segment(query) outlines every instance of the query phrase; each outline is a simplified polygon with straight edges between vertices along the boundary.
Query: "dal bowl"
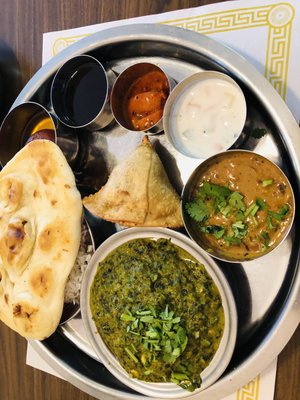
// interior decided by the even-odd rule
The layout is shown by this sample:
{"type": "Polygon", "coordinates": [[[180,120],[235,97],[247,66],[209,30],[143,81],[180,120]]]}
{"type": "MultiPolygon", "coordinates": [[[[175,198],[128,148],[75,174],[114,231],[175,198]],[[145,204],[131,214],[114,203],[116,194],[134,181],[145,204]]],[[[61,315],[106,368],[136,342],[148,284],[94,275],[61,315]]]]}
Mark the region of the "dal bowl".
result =
{"type": "Polygon", "coordinates": [[[100,360],[113,375],[127,386],[145,395],[160,398],[179,398],[188,396],[206,388],[214,383],[223,373],[230,362],[236,341],[237,329],[237,314],[233,295],[225,277],[213,260],[185,235],[168,229],[160,228],[131,228],[116,233],[100,245],[93,256],[85,273],[81,291],[81,312],[87,336],[100,360]]]}
{"type": "Polygon", "coordinates": [[[224,261],[239,262],[256,259],[273,251],[287,236],[293,223],[295,210],[295,203],[293,191],[288,179],[280,168],[274,163],[265,157],[253,152],[245,150],[230,150],[211,157],[203,162],[197,167],[189,178],[183,190],[181,204],[181,209],[185,228],[192,239],[203,249],[213,256],[224,261]]]}

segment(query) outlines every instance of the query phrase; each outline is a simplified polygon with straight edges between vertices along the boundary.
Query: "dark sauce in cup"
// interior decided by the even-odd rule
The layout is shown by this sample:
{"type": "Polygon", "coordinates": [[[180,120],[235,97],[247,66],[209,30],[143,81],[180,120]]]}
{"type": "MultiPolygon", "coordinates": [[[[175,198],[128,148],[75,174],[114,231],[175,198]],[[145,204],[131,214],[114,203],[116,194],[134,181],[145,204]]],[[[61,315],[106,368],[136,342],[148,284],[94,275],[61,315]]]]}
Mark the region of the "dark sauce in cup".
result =
{"type": "Polygon", "coordinates": [[[52,83],[51,94],[51,100],[54,111],[60,121],[70,127],[76,128],[85,127],[95,122],[100,116],[106,105],[109,90],[108,87],[109,86],[107,74],[102,65],[94,58],[87,56],[79,56],[67,61],[57,72],[52,83]]]}
{"type": "Polygon", "coordinates": [[[95,118],[101,110],[102,107],[105,101],[107,84],[105,75],[99,65],[92,63],[88,63],[79,67],[65,84],[62,102],[63,112],[67,119],[73,124],[79,126],[85,125],[95,118]]]}

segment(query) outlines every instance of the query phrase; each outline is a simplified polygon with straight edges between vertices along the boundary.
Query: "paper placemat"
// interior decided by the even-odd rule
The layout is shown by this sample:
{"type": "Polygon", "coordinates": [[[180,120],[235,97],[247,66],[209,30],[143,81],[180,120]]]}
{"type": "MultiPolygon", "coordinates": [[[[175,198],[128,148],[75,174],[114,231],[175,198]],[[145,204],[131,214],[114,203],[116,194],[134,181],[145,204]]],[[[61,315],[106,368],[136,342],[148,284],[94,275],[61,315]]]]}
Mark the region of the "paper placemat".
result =
{"type": "MultiPolygon", "coordinates": [[[[85,37],[101,30],[126,24],[141,23],[161,23],[180,27],[211,36],[216,40],[230,47],[242,55],[260,71],[270,82],[286,102],[297,121],[300,121],[300,76],[299,72],[300,64],[300,4],[299,0],[280,1],[264,0],[239,0],[164,13],[99,24],[68,30],[47,33],[43,34],[43,64],[66,47],[85,37]]],[[[267,369],[250,382],[231,395],[221,400],[272,400],[274,396],[277,360],[275,359],[267,369]]],[[[45,363],[29,344],[28,347],[26,364],[58,376],[58,374],[45,363]]]]}
{"type": "Polygon", "coordinates": [[[300,50],[300,0],[281,1],[263,0],[242,0],[240,1],[232,1],[170,12],[93,25],[74,29],[55,32],[45,33],[43,37],[43,63],[71,44],[93,33],[109,28],[125,24],[142,23],[161,23],[180,27],[211,36],[216,40],[230,47],[242,55],[264,75],[276,89],[286,102],[298,122],[300,118],[300,76],[299,72],[300,64],[299,58],[300,50]]]}

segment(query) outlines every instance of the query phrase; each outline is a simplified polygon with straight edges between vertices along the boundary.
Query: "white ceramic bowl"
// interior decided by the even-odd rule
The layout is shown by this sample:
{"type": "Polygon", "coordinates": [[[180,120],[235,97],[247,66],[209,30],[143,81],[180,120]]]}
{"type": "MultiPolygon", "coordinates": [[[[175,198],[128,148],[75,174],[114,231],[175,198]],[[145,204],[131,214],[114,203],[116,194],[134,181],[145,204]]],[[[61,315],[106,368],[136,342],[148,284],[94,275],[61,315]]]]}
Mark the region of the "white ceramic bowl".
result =
{"type": "Polygon", "coordinates": [[[204,159],[222,151],[227,150],[233,146],[238,146],[243,139],[242,131],[245,124],[247,110],[246,101],[243,92],[238,84],[232,78],[225,74],[217,71],[202,71],[194,74],[182,80],[173,90],[168,98],[164,108],[163,123],[165,133],[170,143],[174,146],[176,150],[188,157],[199,159],[204,159]]]}
{"type": "Polygon", "coordinates": [[[212,385],[222,374],[230,362],[235,345],[237,332],[237,315],[235,303],[231,290],[227,281],[217,264],[190,239],[185,235],[168,229],[160,228],[131,228],[118,232],[105,241],[96,251],[92,258],[84,275],[81,292],[81,312],[88,340],[89,340],[100,360],[113,375],[122,382],[131,388],[145,395],[160,398],[180,398],[189,396],[212,385]],[[97,330],[93,320],[90,308],[90,288],[97,270],[98,263],[102,260],[112,251],[121,245],[131,240],[139,238],[168,238],[174,244],[185,250],[205,266],[207,271],[214,281],[221,295],[224,312],[225,320],[224,332],[218,349],[210,364],[201,374],[202,382],[201,388],[191,393],[172,383],[151,383],[131,378],[127,372],[122,368],[117,359],[107,348],[97,330]]]}

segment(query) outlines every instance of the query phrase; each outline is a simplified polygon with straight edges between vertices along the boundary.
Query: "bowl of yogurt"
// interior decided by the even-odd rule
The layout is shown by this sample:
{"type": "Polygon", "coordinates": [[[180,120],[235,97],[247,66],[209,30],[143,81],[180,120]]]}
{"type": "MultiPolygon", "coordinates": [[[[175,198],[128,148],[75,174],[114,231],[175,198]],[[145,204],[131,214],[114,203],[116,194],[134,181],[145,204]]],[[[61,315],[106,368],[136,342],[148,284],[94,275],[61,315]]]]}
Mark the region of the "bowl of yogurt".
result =
{"type": "Polygon", "coordinates": [[[215,154],[225,151],[233,146],[241,136],[246,119],[247,109],[245,97],[242,90],[236,82],[226,74],[215,71],[202,71],[194,74],[186,78],[177,84],[166,102],[163,121],[164,129],[166,136],[175,149],[186,156],[194,158],[205,159],[215,154]]]}

